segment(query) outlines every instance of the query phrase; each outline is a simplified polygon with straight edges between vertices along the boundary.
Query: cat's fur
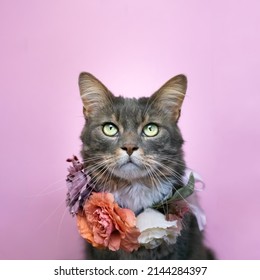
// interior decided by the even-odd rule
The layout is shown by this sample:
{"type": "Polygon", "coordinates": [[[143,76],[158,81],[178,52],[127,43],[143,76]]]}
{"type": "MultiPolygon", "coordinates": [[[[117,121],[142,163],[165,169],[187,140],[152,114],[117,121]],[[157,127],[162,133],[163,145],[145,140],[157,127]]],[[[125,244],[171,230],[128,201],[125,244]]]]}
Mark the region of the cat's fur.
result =
{"type": "MultiPolygon", "coordinates": [[[[80,92],[83,103],[83,111],[86,121],[81,135],[81,139],[83,144],[81,153],[85,164],[91,175],[98,191],[105,191],[113,193],[118,204],[122,207],[131,209],[137,214],[146,208],[165,199],[173,191],[183,186],[182,179],[185,169],[182,146],[184,142],[177,123],[180,116],[181,107],[187,88],[187,78],[183,75],[179,75],[171,79],[149,98],[131,98],[115,97],[102,83],[89,73],[81,73],[79,79],[80,92]],[[148,137],[142,132],[146,124],[156,124],[159,128],[158,134],[153,137],[148,137]],[[106,123],[113,123],[118,129],[118,133],[112,137],[104,134],[103,128],[106,123]]],[[[137,251],[130,253],[119,251],[115,252],[97,249],[88,244],[87,258],[92,259],[211,259],[214,255],[203,245],[203,234],[199,231],[196,219],[192,214],[186,214],[183,221],[184,227],[175,245],[162,245],[154,249],[147,249],[141,248],[137,251]]]]}

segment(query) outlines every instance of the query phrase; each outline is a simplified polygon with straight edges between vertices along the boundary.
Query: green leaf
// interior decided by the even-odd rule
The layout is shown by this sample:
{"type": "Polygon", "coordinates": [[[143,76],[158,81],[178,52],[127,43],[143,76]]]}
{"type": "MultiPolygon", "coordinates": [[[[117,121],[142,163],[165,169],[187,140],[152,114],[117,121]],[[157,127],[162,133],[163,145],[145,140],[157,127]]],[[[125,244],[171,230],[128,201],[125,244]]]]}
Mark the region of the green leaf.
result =
{"type": "Polygon", "coordinates": [[[170,200],[173,201],[180,200],[184,199],[192,194],[194,191],[195,180],[193,175],[191,172],[189,179],[189,180],[186,186],[185,186],[180,189],[176,190],[173,196],[170,200]]]}
{"type": "Polygon", "coordinates": [[[166,200],[161,202],[154,205],[153,208],[157,209],[161,207],[165,204],[169,204],[169,203],[174,201],[183,200],[189,196],[194,192],[195,180],[195,179],[192,173],[191,172],[187,185],[175,191],[174,195],[168,199],[166,200]]]}

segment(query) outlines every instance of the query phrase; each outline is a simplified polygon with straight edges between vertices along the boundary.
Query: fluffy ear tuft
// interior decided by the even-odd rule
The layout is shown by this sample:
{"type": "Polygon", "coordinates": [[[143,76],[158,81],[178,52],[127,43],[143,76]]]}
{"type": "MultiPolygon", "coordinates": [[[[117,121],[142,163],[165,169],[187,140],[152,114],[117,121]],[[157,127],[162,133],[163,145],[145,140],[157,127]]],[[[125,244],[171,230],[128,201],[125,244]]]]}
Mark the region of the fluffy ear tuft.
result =
{"type": "Polygon", "coordinates": [[[181,107],[186,93],[187,87],[187,80],[186,76],[181,74],[172,78],[168,81],[152,96],[152,100],[153,104],[158,107],[159,110],[164,112],[166,113],[170,113],[174,121],[177,122],[180,116],[181,107]]]}
{"type": "Polygon", "coordinates": [[[93,113],[101,109],[110,103],[111,103],[111,99],[113,96],[111,92],[96,78],[91,74],[90,73],[82,72],[79,76],[79,85],[80,93],[83,104],[83,111],[85,116],[88,117],[93,113]]]}

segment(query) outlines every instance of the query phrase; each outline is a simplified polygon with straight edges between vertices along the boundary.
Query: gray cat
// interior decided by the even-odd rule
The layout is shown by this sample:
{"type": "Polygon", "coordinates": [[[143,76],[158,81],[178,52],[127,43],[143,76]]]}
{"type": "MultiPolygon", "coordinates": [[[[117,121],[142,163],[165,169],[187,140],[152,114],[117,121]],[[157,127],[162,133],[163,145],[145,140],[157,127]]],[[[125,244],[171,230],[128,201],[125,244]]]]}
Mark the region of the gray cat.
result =
{"type": "MultiPolygon", "coordinates": [[[[181,133],[177,124],[180,116],[181,110],[187,87],[187,78],[183,75],[174,76],[149,98],[130,98],[116,97],[97,79],[89,73],[81,73],[79,77],[80,94],[83,102],[83,111],[86,121],[81,135],[82,145],[81,153],[85,166],[93,179],[96,191],[111,192],[121,207],[130,209],[137,215],[145,209],[165,199],[171,193],[183,187],[183,177],[186,167],[183,155],[182,146],[184,142],[181,133]]],[[[183,219],[184,227],[174,246],[163,244],[153,249],[146,249],[142,246],[136,251],[129,253],[120,250],[115,252],[107,250],[100,250],[88,245],[87,252],[87,259],[214,259],[213,253],[203,244],[203,233],[199,230],[196,218],[192,213],[186,213],[183,219]]],[[[164,209],[160,210],[166,214],[164,209]]]]}

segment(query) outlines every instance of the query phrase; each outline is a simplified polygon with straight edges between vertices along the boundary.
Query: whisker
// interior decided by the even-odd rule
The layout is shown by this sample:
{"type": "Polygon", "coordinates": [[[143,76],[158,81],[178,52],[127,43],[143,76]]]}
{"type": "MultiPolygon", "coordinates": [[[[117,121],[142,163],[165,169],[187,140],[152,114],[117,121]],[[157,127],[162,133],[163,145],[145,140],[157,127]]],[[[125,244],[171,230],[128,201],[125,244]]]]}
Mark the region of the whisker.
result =
{"type": "MultiPolygon", "coordinates": [[[[156,185],[155,183],[155,187],[159,193],[160,191],[159,187],[162,186],[162,179],[159,175],[154,168],[152,168],[150,164],[146,165],[150,168],[146,169],[149,170],[149,174],[155,181],[156,182],[158,183],[156,185]]],[[[163,208],[164,212],[168,212],[168,208],[166,204],[165,207],[163,204],[163,208]],[[167,207],[167,209],[164,208],[167,207]]]]}
{"type": "MultiPolygon", "coordinates": [[[[155,164],[157,164],[162,167],[172,172],[174,172],[173,173],[175,177],[180,179],[182,178],[180,174],[168,166],[159,162],[155,160],[150,158],[149,161],[153,163],[155,163],[153,166],[153,171],[156,172],[159,177],[164,178],[166,182],[172,183],[172,181],[166,176],[165,175],[158,167],[159,166],[154,166],[155,164]],[[159,172],[159,176],[158,174],[159,172]]],[[[189,205],[191,204],[179,193],[183,200],[189,205]]],[[[172,185],[173,187],[173,189],[177,192],[178,192],[178,188],[177,190],[173,183],[172,185]]]]}
{"type": "Polygon", "coordinates": [[[54,185],[64,182],[64,178],[59,180],[58,180],[55,182],[48,185],[41,190],[40,191],[38,194],[44,193],[46,191],[54,186],[54,185]]]}
{"type": "Polygon", "coordinates": [[[64,181],[64,186],[57,188],[51,191],[45,193],[41,193],[33,195],[23,196],[26,198],[35,198],[47,196],[57,192],[65,189],[66,188],[65,185],[65,179],[64,181]]]}
{"type": "Polygon", "coordinates": [[[38,231],[46,224],[49,220],[57,211],[64,203],[65,205],[65,201],[62,201],[47,217],[41,222],[35,230],[38,231]]]}
{"type": "Polygon", "coordinates": [[[57,232],[56,237],[56,244],[58,244],[58,239],[59,241],[61,233],[61,229],[64,219],[65,215],[68,213],[66,208],[63,212],[62,217],[61,215],[61,219],[59,223],[57,232]]]}
{"type": "Polygon", "coordinates": [[[164,169],[165,170],[169,172],[169,173],[173,173],[174,176],[180,181],[182,180],[182,176],[179,175],[177,171],[170,167],[162,163],[157,161],[158,160],[150,159],[149,160],[149,161],[155,164],[154,168],[158,169],[163,176],[166,177],[164,173],[158,168],[158,165],[164,169]]]}

